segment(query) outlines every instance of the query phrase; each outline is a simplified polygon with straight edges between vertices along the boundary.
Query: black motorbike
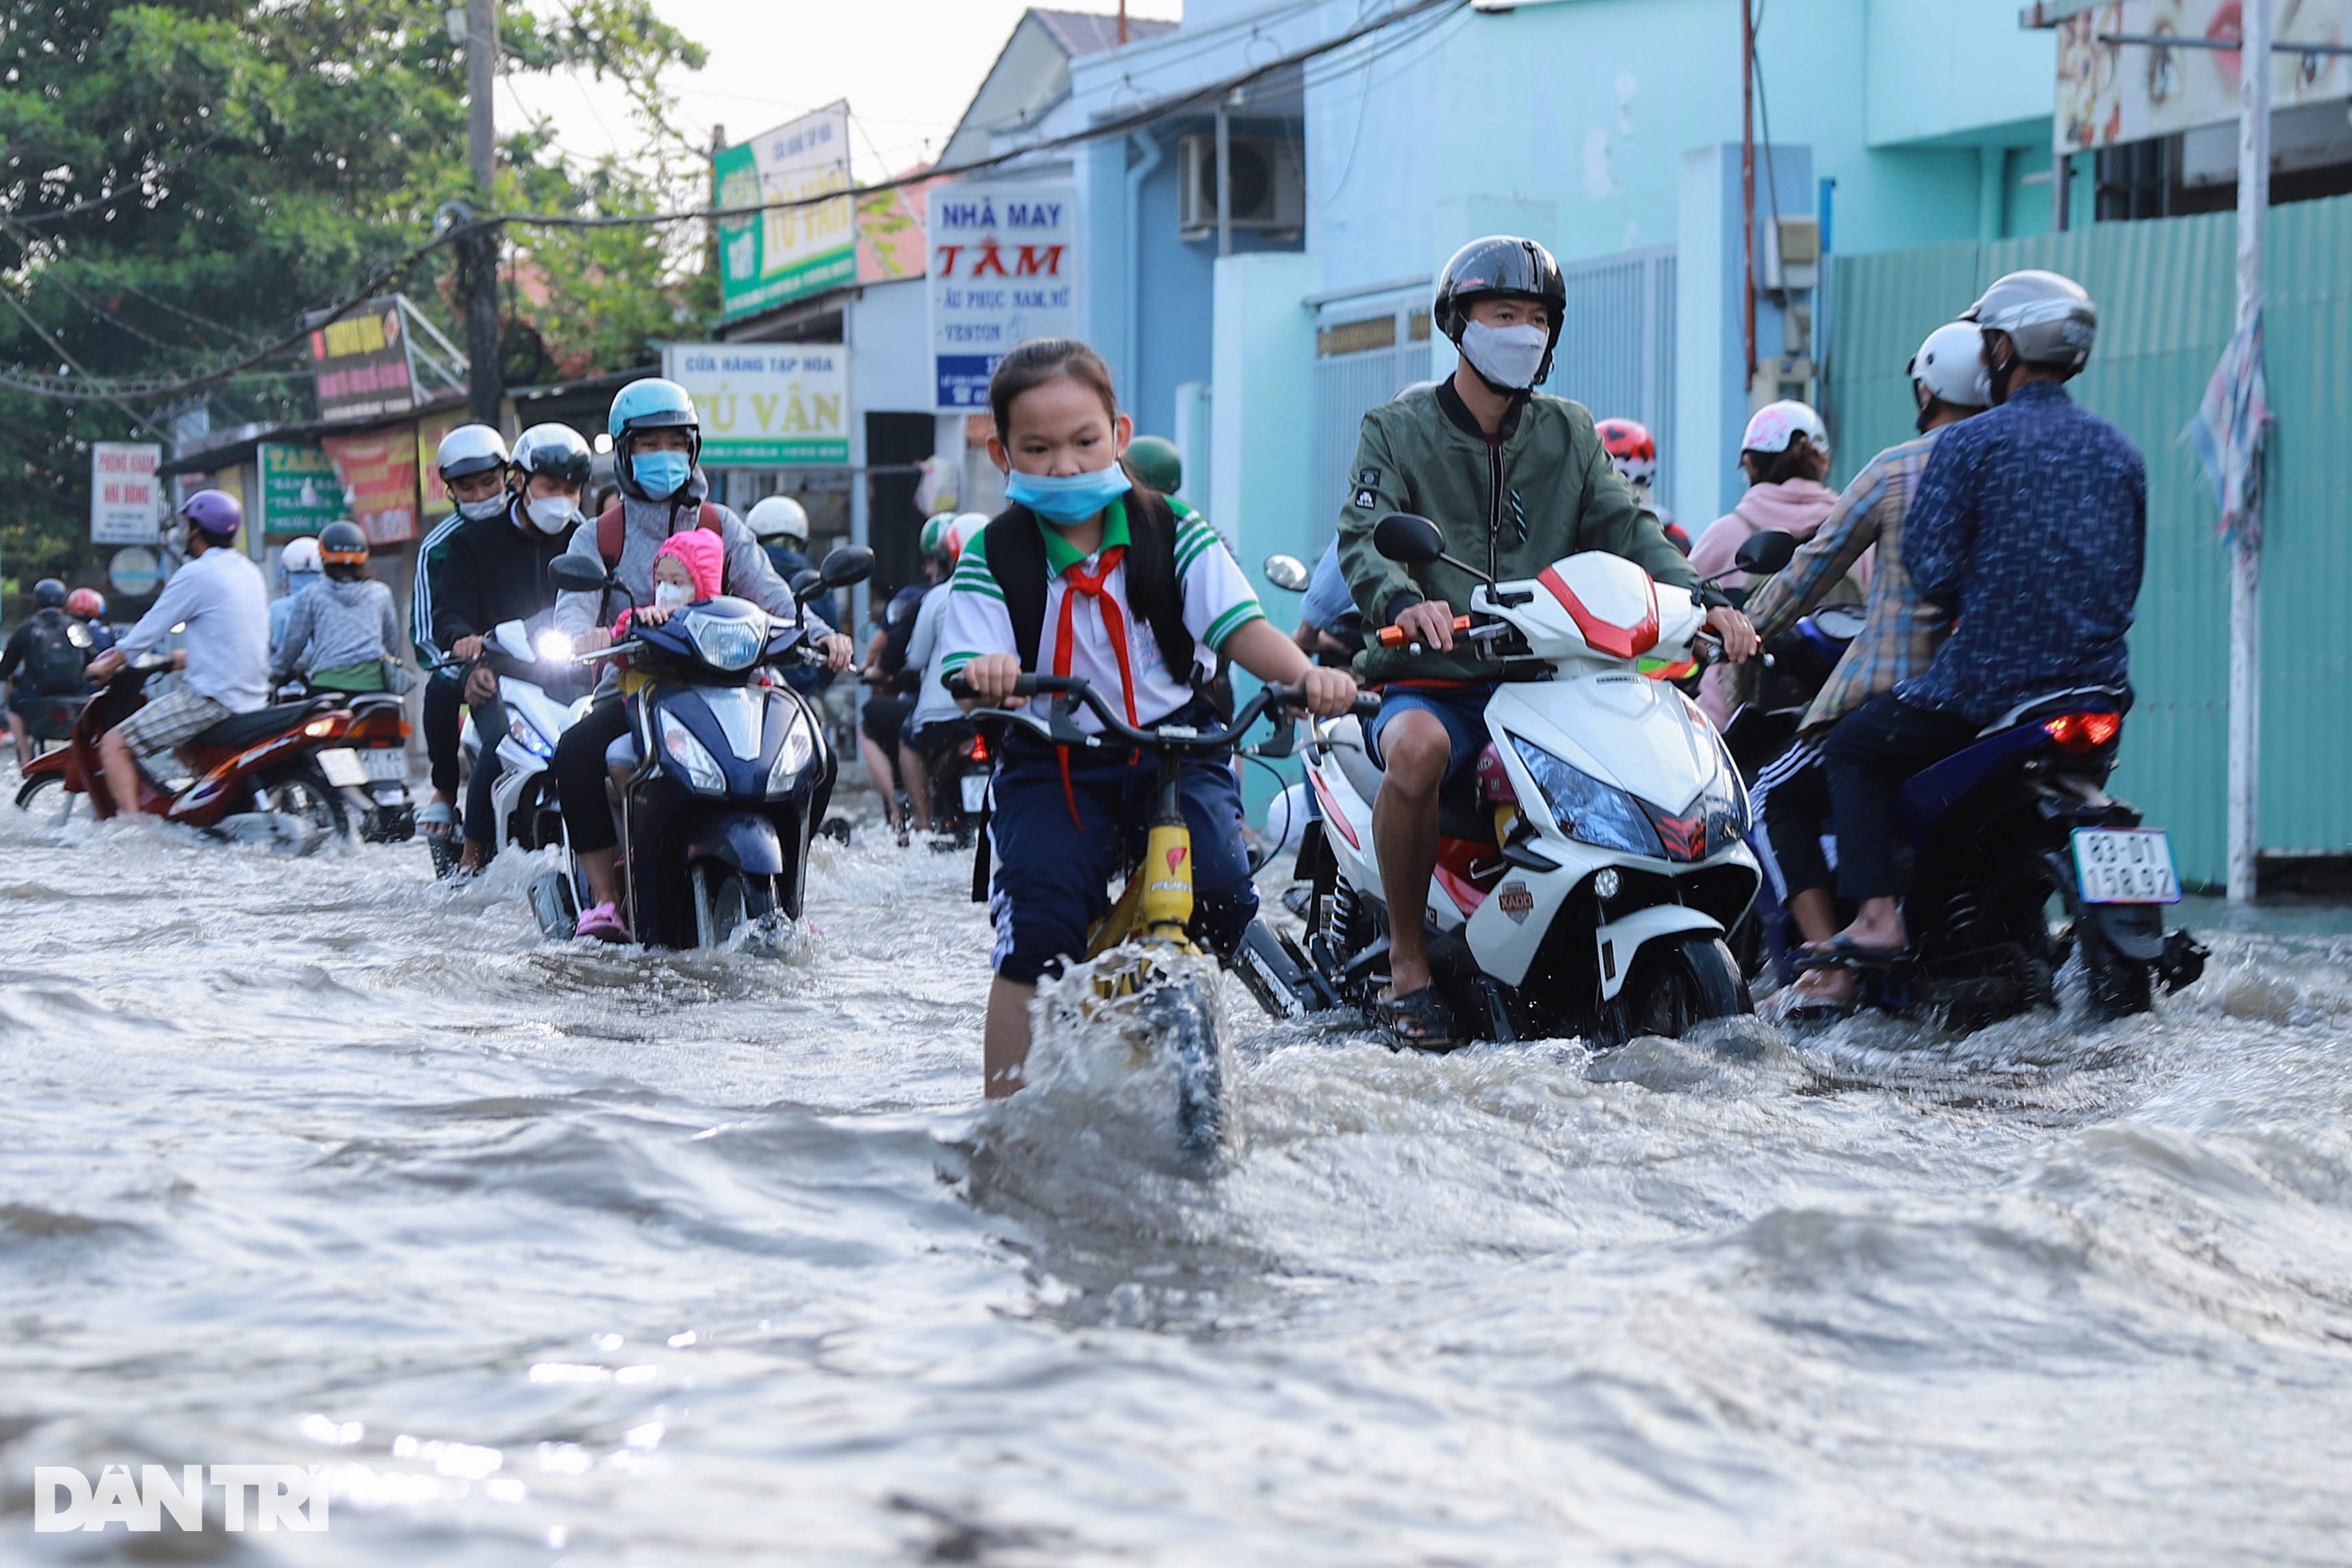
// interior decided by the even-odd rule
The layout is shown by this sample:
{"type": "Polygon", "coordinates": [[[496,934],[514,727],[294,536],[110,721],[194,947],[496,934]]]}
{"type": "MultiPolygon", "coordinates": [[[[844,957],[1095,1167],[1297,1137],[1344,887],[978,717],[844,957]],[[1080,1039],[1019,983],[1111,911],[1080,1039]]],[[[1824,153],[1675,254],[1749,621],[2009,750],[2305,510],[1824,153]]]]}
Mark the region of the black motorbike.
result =
{"type": "MultiPolygon", "coordinates": [[[[659,626],[634,627],[623,640],[585,658],[627,658],[632,673],[646,679],[632,700],[640,762],[618,799],[619,852],[628,925],[643,942],[677,949],[722,947],[741,929],[777,915],[798,921],[803,912],[808,843],[828,804],[837,762],[814,706],[780,679],[782,668],[817,658],[804,620],[786,623],[747,600],[723,595],[683,606],[659,626]]],[[[570,935],[586,891],[575,861],[571,876],[532,894],[539,919],[551,934],[570,935]]],[[[596,562],[567,554],[550,567],[555,584],[567,591],[595,592],[620,588],[596,562]]],[[[855,545],[832,552],[819,572],[823,587],[848,587],[871,574],[872,552],[855,545]]]]}
{"type": "MultiPolygon", "coordinates": [[[[1859,1005],[1927,1017],[1952,1032],[1967,1032],[2055,1001],[2053,975],[2073,953],[2081,952],[2094,1016],[2107,1020],[2149,1010],[2157,984],[2174,992],[2200,977],[2208,953],[2186,930],[2166,931],[2162,908],[2180,896],[2166,835],[2143,826],[2137,810],[2105,791],[2117,757],[2127,695],[2099,688],[2050,693],[1989,724],[1973,745],[1908,779],[1897,798],[1897,823],[1910,870],[1902,909],[1913,946],[1902,960],[1856,969],[1859,1005]]],[[[1727,747],[1751,784],[1793,743],[1801,720],[1866,619],[1860,605],[1826,605],[1768,643],[1758,698],[1736,713],[1726,735],[1727,747]]],[[[1774,909],[1759,906],[1732,943],[1753,976],[1772,958],[1774,909]]],[[[1841,921],[1854,911],[1841,900],[1841,921]]]]}

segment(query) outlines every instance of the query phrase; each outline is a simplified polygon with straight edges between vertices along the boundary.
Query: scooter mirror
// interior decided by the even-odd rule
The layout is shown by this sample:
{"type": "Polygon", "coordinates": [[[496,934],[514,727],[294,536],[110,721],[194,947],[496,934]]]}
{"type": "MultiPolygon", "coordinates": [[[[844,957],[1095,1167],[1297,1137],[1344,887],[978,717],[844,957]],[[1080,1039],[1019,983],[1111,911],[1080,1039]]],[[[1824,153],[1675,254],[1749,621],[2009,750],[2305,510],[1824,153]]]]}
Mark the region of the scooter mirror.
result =
{"type": "Polygon", "coordinates": [[[1742,572],[1758,574],[1775,574],[1786,568],[1795,554],[1799,542],[1793,535],[1782,531],[1766,530],[1751,535],[1741,546],[1735,558],[1735,564],[1742,572]]]}
{"type": "Polygon", "coordinates": [[[1436,523],[1424,517],[1406,512],[1391,512],[1382,517],[1375,526],[1372,539],[1377,552],[1385,558],[1408,564],[1423,564],[1439,560],[1444,553],[1444,537],[1436,523]]]}
{"type": "Polygon", "coordinates": [[[795,573],[790,581],[789,585],[796,600],[804,600],[824,587],[823,574],[816,567],[805,567],[795,573]]]}
{"type": "Polygon", "coordinates": [[[828,553],[822,563],[821,579],[824,586],[831,588],[845,587],[866,580],[873,572],[874,559],[871,550],[863,546],[849,545],[837,548],[828,553]]]}
{"type": "Polygon", "coordinates": [[[549,565],[550,577],[559,588],[572,592],[595,592],[610,585],[610,577],[599,563],[576,555],[566,553],[556,557],[549,565]]]}
{"type": "Polygon", "coordinates": [[[1310,571],[1298,557],[1284,553],[1276,553],[1266,557],[1263,564],[1264,576],[1273,586],[1290,592],[1304,592],[1309,584],[1310,571]]]}

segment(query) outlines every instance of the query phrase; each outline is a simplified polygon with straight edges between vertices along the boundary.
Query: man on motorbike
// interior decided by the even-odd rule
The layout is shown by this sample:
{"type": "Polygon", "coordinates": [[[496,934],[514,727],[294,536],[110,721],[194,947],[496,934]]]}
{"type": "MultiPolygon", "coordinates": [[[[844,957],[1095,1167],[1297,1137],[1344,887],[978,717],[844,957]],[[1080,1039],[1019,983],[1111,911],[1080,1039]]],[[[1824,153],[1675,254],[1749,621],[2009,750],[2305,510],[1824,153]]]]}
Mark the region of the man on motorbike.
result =
{"type": "Polygon", "coordinates": [[[175,748],[226,718],[259,710],[268,702],[266,588],[258,568],[233,547],[243,518],[237,499],[215,489],[193,494],[179,511],[185,527],[185,557],[140,622],[89,667],[90,679],[106,682],[130,660],[142,656],[178,626],[184,641],[173,664],[184,672],[180,688],[148,703],[100,737],[100,758],[108,788],[119,811],[134,821],[140,816],[139,763],[175,748]]]}
{"type": "MultiPolygon", "coordinates": [[[[1991,397],[1978,329],[1955,321],[1931,332],[1909,363],[1920,435],[1878,453],[1844,489],[1831,512],[1783,571],[1767,579],[1746,607],[1759,637],[1769,641],[1790,629],[1836,588],[1865,552],[1876,547],[1864,624],[1802,718],[1796,744],[1765,769],[1756,786],[1784,903],[1807,944],[1827,941],[1836,931],[1832,880],[1821,841],[1830,812],[1828,783],[1822,763],[1822,742],[1837,721],[1927,667],[1949,627],[1944,608],[1920,596],[1904,563],[1905,521],[1914,491],[1943,431],[1981,412],[1991,397]]],[[[1853,998],[1853,976],[1843,969],[1813,969],[1801,975],[1790,993],[1792,1004],[1836,1006],[1853,998]]]]}
{"type": "MultiPolygon", "coordinates": [[[[1360,673],[1382,691],[1383,708],[1367,733],[1385,774],[1374,805],[1374,836],[1391,915],[1391,991],[1382,1014],[1400,1037],[1412,1044],[1450,1044],[1455,1025],[1431,980],[1423,931],[1429,881],[1436,861],[1438,796],[1445,781],[1474,766],[1488,738],[1484,710],[1496,688],[1494,666],[1475,650],[1455,647],[1452,620],[1480,579],[1442,562],[1410,568],[1381,557],[1373,543],[1374,524],[1390,510],[1417,511],[1440,524],[1450,553],[1498,579],[1534,577],[1555,560],[1590,549],[1622,555],[1645,568],[1656,581],[1696,589],[1697,579],[1612,465],[1586,409],[1533,390],[1548,375],[1566,302],[1565,282],[1549,251],[1533,240],[1498,236],[1475,240],[1455,253],[1437,282],[1433,321],[1457,347],[1461,361],[1450,379],[1375,407],[1365,416],[1339,524],[1341,563],[1367,627],[1397,624],[1424,652],[1367,647],[1360,673]]],[[[1706,619],[1733,658],[1749,658],[1758,645],[1744,616],[1719,606],[1706,619]]]]}
{"type": "MultiPolygon", "coordinates": [[[[634,604],[653,603],[652,565],[664,540],[683,528],[701,527],[720,535],[725,550],[724,592],[753,602],[774,616],[798,621],[800,607],[744,521],[729,509],[708,500],[709,485],[695,464],[700,448],[698,419],[686,389],[661,378],[646,378],[625,386],[614,400],[608,423],[622,503],[574,533],[568,552],[605,569],[634,604]]],[[[626,713],[609,672],[599,689],[600,701],[560,741],[552,762],[568,836],[596,900],[580,917],[578,935],[625,942],[629,935],[618,911],[617,833],[606,795],[605,749],[626,727],[626,713]]],[[[601,650],[613,642],[603,601],[610,594],[565,592],[557,596],[555,621],[581,654],[601,650]]],[[[818,626],[816,644],[834,670],[846,668],[853,652],[848,639],[818,626]]]]}
{"type": "Polygon", "coordinates": [[[1814,951],[1822,963],[1881,963],[1906,952],[1909,937],[1899,904],[1893,804],[1907,777],[1970,743],[1986,726],[2034,697],[2063,691],[2103,688],[2128,700],[2126,640],[2145,562],[2146,476],[2142,455],[2118,429],[2072,403],[2063,385],[2085,365],[2096,337],[2097,308],[2079,284],[2054,273],[2029,269],[2000,278],[1962,318],[1980,329],[1992,408],[1940,436],[1922,474],[1906,519],[1903,560],[1920,595],[1955,616],[1954,629],[1927,668],[1847,716],[1830,735],[1824,757],[1838,829],[1840,891],[1860,904],[1855,921],[1814,951]]]}
{"type": "Polygon", "coordinates": [[[523,432],[513,447],[509,469],[513,488],[501,511],[462,523],[446,542],[440,589],[433,599],[433,640],[468,665],[462,690],[482,743],[467,791],[459,874],[477,874],[496,852],[493,787],[500,771],[496,744],[507,730],[494,674],[478,662],[488,636],[507,620],[526,620],[552,609],[558,596],[548,566],[567,549],[582,518],[581,504],[593,459],[590,447],[582,435],[562,424],[542,424],[523,432]]]}
{"type": "MultiPolygon", "coordinates": [[[[744,520],[760,542],[778,576],[789,584],[798,574],[810,568],[813,563],[806,555],[811,524],[803,503],[789,496],[772,495],[753,504],[744,520]]],[[[822,589],[806,600],[806,607],[830,627],[842,629],[841,614],[831,589],[822,589]]],[[[809,671],[810,689],[830,683],[829,677],[821,672],[809,671]]]]}
{"type": "Polygon", "coordinates": [[[438,445],[436,466],[454,508],[419,543],[412,598],[411,636],[421,668],[432,673],[422,702],[422,722],[434,795],[416,820],[423,833],[444,847],[436,850],[436,868],[446,866],[446,847],[455,828],[461,722],[462,679],[457,670],[435,668],[448,663],[448,653],[434,636],[435,605],[443,586],[449,542],[467,522],[501,518],[508,506],[507,471],[509,457],[502,436],[488,425],[472,424],[454,428],[438,445]]]}
{"type": "Polygon", "coordinates": [[[62,580],[45,577],[35,585],[36,614],[18,625],[0,654],[0,681],[8,685],[7,721],[21,768],[32,761],[32,741],[26,723],[53,710],[60,698],[79,697],[84,689],[87,652],[72,638],[73,621],[67,609],[68,592],[62,580]]]}

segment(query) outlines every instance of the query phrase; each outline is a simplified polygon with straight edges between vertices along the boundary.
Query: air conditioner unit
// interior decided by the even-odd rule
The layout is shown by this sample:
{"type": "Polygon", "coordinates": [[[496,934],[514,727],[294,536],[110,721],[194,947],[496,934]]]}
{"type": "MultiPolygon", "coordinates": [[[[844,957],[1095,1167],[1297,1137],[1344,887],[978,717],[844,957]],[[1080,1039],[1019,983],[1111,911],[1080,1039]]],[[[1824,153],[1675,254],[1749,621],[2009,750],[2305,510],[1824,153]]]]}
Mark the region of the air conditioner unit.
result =
{"type": "MultiPolygon", "coordinates": [[[[1264,233],[1301,230],[1304,225],[1305,186],[1299,143],[1285,137],[1230,136],[1228,145],[1232,184],[1229,216],[1233,229],[1264,233]]],[[[1215,234],[1217,226],[1217,174],[1216,139],[1213,134],[1194,134],[1179,138],[1180,231],[1183,240],[1197,240],[1215,234]]]]}

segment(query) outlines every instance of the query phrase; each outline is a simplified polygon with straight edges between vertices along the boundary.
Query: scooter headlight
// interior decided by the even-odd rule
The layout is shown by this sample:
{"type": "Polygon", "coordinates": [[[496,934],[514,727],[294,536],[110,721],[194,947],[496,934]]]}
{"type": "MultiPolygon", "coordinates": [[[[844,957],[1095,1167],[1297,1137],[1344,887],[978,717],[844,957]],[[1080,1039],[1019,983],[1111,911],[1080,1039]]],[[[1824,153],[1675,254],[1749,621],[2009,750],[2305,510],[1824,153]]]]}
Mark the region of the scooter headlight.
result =
{"type": "Polygon", "coordinates": [[[806,712],[794,710],[767,778],[765,792],[771,797],[788,795],[794,789],[814,757],[815,749],[814,738],[806,712]]]}
{"type": "Polygon", "coordinates": [[[1717,740],[1717,772],[1705,793],[1702,803],[1706,816],[1706,843],[1717,849],[1745,837],[1753,823],[1750,802],[1738,773],[1717,740]]]}
{"type": "Polygon", "coordinates": [[[667,709],[658,711],[658,730],[664,751],[695,792],[707,795],[722,795],[728,791],[725,773],[710,752],[667,709]]]}
{"type": "Polygon", "coordinates": [[[508,727],[510,736],[533,755],[542,759],[552,758],[554,748],[530,721],[512,707],[506,709],[508,727]]]}
{"type": "Polygon", "coordinates": [[[1595,778],[1516,734],[1511,741],[1519,757],[1540,791],[1556,822],[1570,837],[1592,846],[1654,858],[1664,858],[1664,850],[1647,813],[1631,795],[1595,778]]]}
{"type": "Polygon", "coordinates": [[[701,658],[714,668],[731,672],[747,668],[756,662],[766,643],[764,623],[727,617],[699,612],[689,612],[686,618],[686,630],[701,658]]]}

